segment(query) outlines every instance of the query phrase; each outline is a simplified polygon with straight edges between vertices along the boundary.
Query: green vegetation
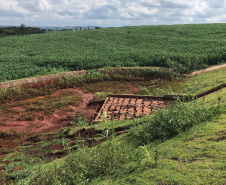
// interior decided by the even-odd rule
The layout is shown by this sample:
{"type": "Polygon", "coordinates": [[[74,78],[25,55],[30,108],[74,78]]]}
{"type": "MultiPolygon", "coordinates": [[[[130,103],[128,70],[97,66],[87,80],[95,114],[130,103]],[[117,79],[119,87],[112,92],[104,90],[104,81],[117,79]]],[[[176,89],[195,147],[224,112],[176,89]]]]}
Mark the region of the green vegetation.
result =
{"type": "MultiPolygon", "coordinates": [[[[210,110],[198,108],[200,114],[193,114],[193,125],[188,126],[186,131],[176,129],[179,133],[168,133],[172,134],[170,139],[157,132],[158,140],[152,142],[149,138],[143,143],[134,142],[135,138],[131,139],[131,130],[128,135],[123,135],[117,138],[110,136],[110,140],[95,147],[91,148],[80,146],[76,152],[72,151],[64,158],[49,163],[47,159],[42,165],[40,160],[29,164],[25,157],[18,153],[10,156],[6,159],[15,161],[7,169],[15,165],[14,168],[18,165],[17,160],[26,170],[19,171],[9,174],[10,178],[16,177],[18,179],[16,184],[41,184],[45,185],[50,184],[141,184],[213,184],[225,184],[225,162],[224,158],[226,154],[225,145],[225,121],[226,105],[222,104],[219,108],[216,100],[218,114],[213,115],[210,110]],[[212,121],[205,121],[211,117],[212,121]],[[208,115],[205,118],[204,114],[208,115]]],[[[172,117],[168,114],[168,110],[163,110],[162,113],[158,113],[154,116],[154,120],[158,119],[159,122],[168,122],[172,121],[172,117]]],[[[149,116],[140,120],[145,124],[141,126],[141,129],[147,128],[153,120],[153,116],[149,116]]],[[[184,117],[184,110],[179,109],[174,115],[180,115],[180,120],[185,120],[184,123],[190,124],[187,114],[184,117]]],[[[47,147],[50,143],[45,142],[35,150],[39,152],[44,152],[43,148],[47,147]]],[[[179,106],[183,106],[188,110],[188,114],[193,112],[191,104],[179,104],[179,106]]],[[[170,126],[171,128],[181,126],[181,121],[177,121],[170,126]]],[[[152,125],[154,129],[159,128],[158,125],[152,125]]],[[[197,112],[197,104],[193,107],[197,112]]],[[[64,138],[64,143],[68,142],[64,138]]],[[[215,106],[211,108],[216,110],[215,106]]],[[[148,129],[144,132],[148,133],[148,129]]]]}
{"type": "MultiPolygon", "coordinates": [[[[2,178],[5,177],[14,184],[41,184],[45,185],[54,184],[161,184],[226,184],[225,158],[226,154],[226,144],[225,140],[226,136],[226,98],[226,87],[203,98],[187,103],[178,102],[173,106],[142,118],[131,120],[117,121],[88,125],[86,119],[81,115],[74,115],[69,126],[53,132],[36,134],[27,138],[27,142],[14,151],[4,150],[5,154],[3,161],[10,161],[10,165],[1,165],[6,169],[2,173],[2,178]],[[118,131],[124,132],[123,134],[117,137],[118,131]],[[102,143],[96,144],[100,141],[107,141],[102,143]],[[59,159],[55,159],[59,156],[64,158],[59,159]],[[36,142],[32,145],[29,141],[36,142]],[[49,150],[54,146],[54,150],[49,150]]],[[[141,85],[141,94],[158,88],[165,92],[164,85],[167,82],[169,91],[178,90],[183,87],[182,91],[189,94],[196,94],[208,90],[219,83],[220,84],[224,82],[224,69],[213,71],[184,79],[176,79],[171,81],[157,80],[150,80],[150,88],[141,85]]],[[[5,137],[20,137],[20,134],[15,132],[1,132],[0,136],[5,137]]],[[[94,82],[96,78],[98,82],[107,77],[99,74],[91,75],[93,77],[86,81],[94,82]]],[[[103,93],[96,93],[97,100],[101,99],[109,92],[107,87],[103,93]]],[[[59,83],[64,87],[66,82],[71,82],[66,85],[70,86],[73,82],[73,78],[59,83]]],[[[56,97],[48,96],[53,98],[57,103],[56,97]]],[[[68,90],[69,96],[73,93],[68,90]]]]}
{"type": "Polygon", "coordinates": [[[73,70],[89,69],[93,69],[105,67],[138,66],[147,66],[172,67],[179,73],[186,73],[193,70],[220,63],[225,61],[225,46],[226,24],[202,24],[198,25],[184,25],[162,26],[122,27],[124,28],[112,28],[92,30],[83,30],[63,32],[53,32],[49,33],[19,36],[0,37],[0,81],[4,81],[27,77],[73,70]]]}
{"type": "Polygon", "coordinates": [[[19,35],[30,34],[45,33],[45,30],[37,27],[24,27],[26,26],[22,24],[20,27],[10,26],[12,27],[0,27],[0,38],[1,36],[12,35],[19,35]]]}
{"type": "Polygon", "coordinates": [[[184,92],[186,92],[190,94],[195,94],[202,93],[213,88],[218,86],[224,83],[226,83],[226,68],[221,68],[223,69],[214,70],[207,73],[205,73],[191,77],[184,79],[185,83],[180,86],[179,88],[184,88],[184,92]]]}
{"type": "Polygon", "coordinates": [[[58,184],[64,183],[66,184],[89,183],[92,178],[108,175],[108,176],[121,172],[118,170],[123,170],[124,173],[127,170],[131,170],[128,165],[124,170],[122,164],[129,162],[131,159],[127,158],[133,155],[132,148],[133,147],[125,146],[119,141],[112,140],[109,142],[107,142],[100,145],[91,149],[87,148],[80,149],[76,153],[70,154],[64,162],[64,164],[68,164],[66,166],[61,172],[60,167],[55,170],[50,169],[48,172],[43,169],[39,169],[38,174],[31,179],[31,184],[45,184],[60,183],[58,184]]]}
{"type": "Polygon", "coordinates": [[[142,154],[142,148],[137,148],[137,152],[142,156],[140,164],[127,163],[126,166],[134,165],[134,171],[128,173],[121,176],[115,177],[114,176],[103,178],[96,178],[91,184],[225,184],[226,180],[225,171],[225,157],[226,153],[225,146],[225,120],[226,118],[225,114],[212,121],[201,123],[182,134],[158,144],[156,148],[156,143],[151,143],[145,146],[147,149],[148,153],[144,150],[142,154]],[[156,153],[158,153],[157,160],[157,166],[155,169],[155,159],[156,153]]]}
{"type": "MultiPolygon", "coordinates": [[[[112,81],[123,81],[124,83],[134,81],[145,81],[159,77],[171,79],[173,74],[172,72],[163,70],[156,68],[134,68],[136,69],[128,68],[112,68],[110,69],[97,71],[93,70],[88,71],[87,75],[77,75],[66,77],[61,78],[58,82],[49,84],[48,86],[39,89],[33,88],[26,88],[14,87],[10,89],[0,89],[0,102],[3,103],[17,100],[22,100],[30,97],[43,96],[49,95],[57,90],[67,88],[77,87],[81,87],[88,84],[92,84],[94,82],[103,82],[108,81],[111,86],[102,86],[104,85],[100,84],[102,90],[108,88],[113,88],[114,93],[122,88],[125,89],[125,85],[120,82],[114,87],[111,87],[116,84],[109,82],[112,81]],[[120,87],[116,87],[120,85],[120,87]]],[[[96,83],[92,89],[88,89],[88,92],[97,92],[96,83]]],[[[97,99],[97,96],[93,97],[97,99]]]]}
{"type": "Polygon", "coordinates": [[[109,94],[114,94],[111,92],[96,92],[94,95],[93,100],[91,101],[95,102],[100,101],[104,101],[107,97],[109,94]]]}
{"type": "MultiPolygon", "coordinates": [[[[224,83],[226,83],[226,68],[221,68],[223,69],[212,70],[214,71],[209,71],[208,73],[204,73],[190,77],[186,78],[176,78],[171,81],[164,79],[156,80],[158,79],[152,80],[150,81],[150,85],[145,87],[143,85],[141,88],[141,94],[146,94],[158,96],[158,95],[171,94],[175,94],[196,95],[205,92],[224,83]]],[[[225,91],[224,88],[223,91],[225,91]]],[[[221,97],[224,98],[224,96],[221,97]]]]}
{"type": "Polygon", "coordinates": [[[195,102],[183,103],[179,101],[172,106],[167,109],[163,109],[154,114],[153,118],[143,123],[143,125],[133,128],[131,132],[131,136],[132,140],[140,145],[146,144],[152,141],[158,140],[161,141],[179,134],[185,131],[194,126],[198,123],[205,121],[210,120],[220,112],[220,105],[215,108],[211,108],[211,109],[206,106],[204,102],[199,103],[195,102]]]}

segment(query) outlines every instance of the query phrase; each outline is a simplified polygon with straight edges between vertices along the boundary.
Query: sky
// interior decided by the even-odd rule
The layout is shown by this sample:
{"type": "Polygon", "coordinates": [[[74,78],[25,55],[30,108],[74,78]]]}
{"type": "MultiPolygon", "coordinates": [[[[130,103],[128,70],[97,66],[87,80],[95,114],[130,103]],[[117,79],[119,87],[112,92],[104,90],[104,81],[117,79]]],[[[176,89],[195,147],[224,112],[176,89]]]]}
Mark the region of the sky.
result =
{"type": "Polygon", "coordinates": [[[13,25],[14,26],[18,26],[23,23],[27,26],[92,26],[113,27],[128,26],[151,25],[161,25],[184,24],[209,23],[226,23],[226,0],[0,0],[0,25],[5,26],[13,25]]]}

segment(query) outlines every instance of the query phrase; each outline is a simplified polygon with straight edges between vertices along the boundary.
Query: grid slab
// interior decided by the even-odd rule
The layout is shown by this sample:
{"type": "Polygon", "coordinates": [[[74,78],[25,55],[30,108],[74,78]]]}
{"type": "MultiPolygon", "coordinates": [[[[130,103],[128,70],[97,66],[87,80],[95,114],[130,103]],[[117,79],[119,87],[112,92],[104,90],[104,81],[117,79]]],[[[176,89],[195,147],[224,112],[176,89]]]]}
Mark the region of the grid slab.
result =
{"type": "Polygon", "coordinates": [[[119,95],[118,97],[112,96],[109,95],[106,99],[105,101],[94,120],[94,122],[101,122],[105,120],[106,119],[110,121],[111,120],[122,120],[131,119],[144,116],[144,115],[148,115],[152,113],[152,112],[165,107],[169,106],[170,102],[170,101],[165,100],[157,98],[149,98],[138,96],[139,97],[133,96],[130,97],[126,96],[126,97],[122,95],[121,98],[119,95]]]}

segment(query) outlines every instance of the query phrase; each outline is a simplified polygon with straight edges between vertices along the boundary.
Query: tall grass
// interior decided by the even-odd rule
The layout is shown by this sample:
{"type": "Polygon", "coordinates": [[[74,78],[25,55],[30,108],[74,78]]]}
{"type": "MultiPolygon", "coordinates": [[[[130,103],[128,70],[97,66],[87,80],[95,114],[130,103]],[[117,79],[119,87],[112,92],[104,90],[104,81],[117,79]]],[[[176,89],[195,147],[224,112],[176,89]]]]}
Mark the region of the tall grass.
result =
{"type": "Polygon", "coordinates": [[[155,115],[141,126],[137,126],[131,130],[130,135],[133,141],[139,145],[143,145],[155,140],[157,140],[161,142],[166,139],[172,137],[181,133],[187,130],[193,126],[205,121],[211,119],[220,113],[220,104],[216,107],[210,107],[206,106],[204,102],[198,103],[194,101],[188,103],[180,102],[182,101],[177,101],[174,106],[172,106],[167,109],[163,109],[154,114],[155,115]]]}
{"type": "Polygon", "coordinates": [[[80,183],[85,184],[89,182],[93,179],[99,177],[109,176],[116,175],[122,175],[122,173],[127,173],[127,169],[122,165],[127,163],[131,160],[130,158],[132,151],[133,151],[131,147],[127,146],[126,147],[118,141],[112,140],[103,144],[96,146],[98,147],[90,148],[86,147],[78,150],[77,152],[69,154],[63,166],[59,168],[54,168],[47,170],[40,168],[34,177],[31,178],[30,183],[32,185],[40,184],[44,185],[57,184],[76,184],[80,183]]]}

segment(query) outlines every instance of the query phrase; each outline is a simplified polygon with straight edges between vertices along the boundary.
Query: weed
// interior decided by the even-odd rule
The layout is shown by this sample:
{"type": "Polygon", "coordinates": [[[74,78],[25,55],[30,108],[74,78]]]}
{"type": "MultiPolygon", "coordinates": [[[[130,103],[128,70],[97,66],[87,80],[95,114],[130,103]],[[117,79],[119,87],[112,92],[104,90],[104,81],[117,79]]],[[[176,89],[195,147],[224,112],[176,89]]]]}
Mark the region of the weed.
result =
{"type": "Polygon", "coordinates": [[[155,163],[154,167],[156,168],[158,164],[159,154],[158,149],[156,144],[155,152],[155,156],[154,157],[155,163]]]}
{"type": "Polygon", "coordinates": [[[67,184],[75,184],[89,182],[94,178],[99,176],[107,176],[116,173],[122,175],[122,173],[127,173],[125,168],[123,171],[118,171],[118,167],[119,168],[123,162],[124,163],[128,162],[128,154],[132,152],[132,148],[128,147],[129,146],[125,147],[122,143],[112,140],[102,144],[90,149],[85,147],[85,148],[80,149],[75,153],[71,153],[66,160],[64,166],[63,170],[59,168],[52,169],[48,171],[44,170],[39,170],[36,174],[31,180],[31,184],[44,184],[42,185],[51,184],[57,182],[61,182],[67,184]]]}
{"type": "Polygon", "coordinates": [[[68,140],[64,139],[63,137],[61,140],[61,144],[64,148],[64,149],[68,148],[69,144],[68,140]]]}
{"type": "Polygon", "coordinates": [[[15,129],[12,129],[8,131],[0,131],[0,138],[3,139],[12,139],[19,138],[23,135],[22,131],[21,133],[16,131],[15,129]]]}
{"type": "Polygon", "coordinates": [[[156,88],[150,93],[153,94],[155,96],[162,95],[164,91],[164,90],[160,88],[156,88]]]}
{"type": "Polygon", "coordinates": [[[140,91],[142,95],[146,95],[150,94],[150,92],[147,87],[144,87],[140,86],[140,91]]]}
{"type": "Polygon", "coordinates": [[[150,85],[155,85],[156,83],[156,81],[154,80],[150,80],[149,84],[150,82],[150,85]]]}
{"type": "Polygon", "coordinates": [[[158,140],[162,141],[168,138],[176,135],[203,121],[208,120],[219,114],[219,110],[215,108],[210,108],[206,106],[202,103],[198,103],[194,101],[189,103],[185,103],[178,101],[175,105],[168,108],[169,109],[164,109],[160,110],[152,117],[141,126],[136,127],[131,131],[131,135],[134,141],[142,145],[154,140],[158,140]]]}
{"type": "Polygon", "coordinates": [[[140,146],[140,147],[144,153],[145,155],[145,160],[143,160],[143,166],[145,163],[145,166],[151,166],[152,162],[152,158],[150,153],[146,145],[144,146],[140,146]]]}
{"type": "Polygon", "coordinates": [[[73,126],[77,125],[81,127],[83,126],[87,126],[88,125],[88,121],[87,117],[86,117],[81,114],[77,114],[77,116],[74,112],[73,114],[72,121],[70,121],[70,124],[73,126]]]}
{"type": "Polygon", "coordinates": [[[220,111],[221,101],[221,97],[219,95],[218,100],[218,106],[217,104],[218,111],[220,111]]]}
{"type": "Polygon", "coordinates": [[[107,112],[104,112],[103,118],[104,120],[104,125],[108,124],[107,123],[107,119],[108,117],[107,112]]]}
{"type": "Polygon", "coordinates": [[[99,101],[107,99],[105,98],[110,94],[114,94],[111,92],[96,92],[94,95],[93,100],[92,101],[94,102],[99,101]]]}

